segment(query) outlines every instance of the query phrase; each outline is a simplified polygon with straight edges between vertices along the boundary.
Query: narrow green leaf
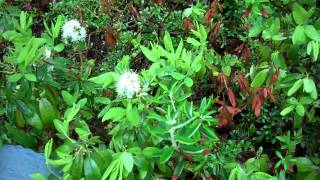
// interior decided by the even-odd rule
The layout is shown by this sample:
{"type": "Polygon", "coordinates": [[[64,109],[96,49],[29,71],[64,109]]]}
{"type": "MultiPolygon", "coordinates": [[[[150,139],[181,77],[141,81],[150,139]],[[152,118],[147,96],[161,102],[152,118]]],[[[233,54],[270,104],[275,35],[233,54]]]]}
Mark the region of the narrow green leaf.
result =
{"type": "Polygon", "coordinates": [[[171,52],[172,54],[174,51],[174,50],[171,37],[169,33],[169,32],[166,31],[164,37],[164,45],[166,50],[171,52]]]}
{"type": "Polygon", "coordinates": [[[287,96],[291,96],[303,85],[303,81],[304,80],[300,79],[298,80],[297,80],[289,90],[287,94],[287,96]]]}
{"type": "Polygon", "coordinates": [[[176,135],[175,137],[176,141],[182,144],[191,145],[196,143],[196,140],[183,136],[180,136],[176,135]]]}
{"type": "Polygon", "coordinates": [[[296,106],[292,105],[290,106],[289,106],[282,110],[280,113],[281,116],[284,116],[291,112],[294,108],[296,106]]]}
{"type": "Polygon", "coordinates": [[[30,81],[35,82],[37,81],[37,79],[35,75],[31,73],[27,74],[24,75],[26,79],[30,81]]]}
{"type": "Polygon", "coordinates": [[[8,81],[11,82],[16,82],[22,78],[24,76],[20,73],[15,73],[17,74],[14,74],[8,77],[8,81]]]}
{"type": "Polygon", "coordinates": [[[257,74],[253,80],[251,84],[251,87],[254,88],[260,87],[265,81],[267,77],[267,75],[269,71],[269,69],[266,69],[262,70],[258,73],[257,74]]]}
{"type": "Polygon", "coordinates": [[[157,62],[158,60],[157,56],[150,50],[144,46],[142,45],[141,44],[140,48],[142,52],[147,58],[148,59],[153,62],[157,62]]]}
{"type": "Polygon", "coordinates": [[[213,128],[210,128],[206,125],[202,125],[200,129],[201,133],[202,133],[210,139],[213,140],[217,141],[218,139],[219,141],[219,138],[213,128]]]}

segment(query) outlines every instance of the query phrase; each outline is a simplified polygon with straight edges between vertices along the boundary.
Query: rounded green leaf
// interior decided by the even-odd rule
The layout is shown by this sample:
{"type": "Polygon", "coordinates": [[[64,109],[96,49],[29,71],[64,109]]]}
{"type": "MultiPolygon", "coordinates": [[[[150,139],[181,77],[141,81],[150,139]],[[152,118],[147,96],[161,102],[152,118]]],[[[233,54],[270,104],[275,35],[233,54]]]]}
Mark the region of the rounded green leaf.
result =
{"type": "Polygon", "coordinates": [[[305,34],[303,26],[297,26],[295,29],[295,30],[292,36],[292,40],[293,44],[299,44],[297,45],[303,44],[307,42],[307,38],[305,34]]]}
{"type": "Polygon", "coordinates": [[[46,98],[41,98],[39,101],[39,110],[41,119],[44,125],[48,125],[47,126],[52,124],[53,120],[59,118],[57,109],[53,106],[52,105],[46,98]]]}
{"type": "Polygon", "coordinates": [[[164,164],[166,162],[170,159],[174,152],[174,149],[171,147],[166,147],[162,152],[161,156],[160,157],[160,164],[164,164]]]}
{"type": "Polygon", "coordinates": [[[316,90],[316,87],[314,81],[311,79],[306,78],[306,79],[303,80],[304,85],[304,89],[307,93],[311,93],[315,88],[316,90]]]}

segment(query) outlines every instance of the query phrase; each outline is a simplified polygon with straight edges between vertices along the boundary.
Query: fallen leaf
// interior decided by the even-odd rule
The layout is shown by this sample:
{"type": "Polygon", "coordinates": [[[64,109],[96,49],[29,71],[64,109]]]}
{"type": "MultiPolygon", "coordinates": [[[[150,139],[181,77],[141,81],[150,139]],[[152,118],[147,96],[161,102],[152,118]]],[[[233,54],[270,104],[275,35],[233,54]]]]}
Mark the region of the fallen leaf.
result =
{"type": "Polygon", "coordinates": [[[248,64],[251,56],[251,52],[249,48],[247,46],[244,50],[244,54],[243,55],[245,60],[245,64],[248,64]]]}
{"type": "Polygon", "coordinates": [[[190,30],[195,28],[195,26],[191,20],[189,18],[185,17],[183,20],[183,24],[185,31],[190,31],[190,30]]]}
{"type": "Polygon", "coordinates": [[[230,102],[233,107],[236,107],[237,106],[235,98],[233,91],[229,88],[228,91],[228,97],[230,102]]]}
{"type": "Polygon", "coordinates": [[[116,30],[112,29],[108,30],[105,34],[105,43],[108,48],[109,46],[114,48],[116,45],[119,38],[119,34],[116,30]]]}
{"type": "Polygon", "coordinates": [[[243,16],[247,18],[251,12],[252,8],[251,4],[245,11],[243,14],[243,16]]]}

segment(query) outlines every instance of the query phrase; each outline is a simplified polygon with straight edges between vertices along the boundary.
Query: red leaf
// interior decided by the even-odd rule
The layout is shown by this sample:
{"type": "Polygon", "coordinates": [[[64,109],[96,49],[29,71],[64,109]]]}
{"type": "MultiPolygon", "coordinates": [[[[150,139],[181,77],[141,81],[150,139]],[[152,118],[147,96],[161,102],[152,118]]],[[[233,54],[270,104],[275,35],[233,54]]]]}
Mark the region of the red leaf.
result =
{"type": "Polygon", "coordinates": [[[240,44],[235,50],[234,48],[234,52],[237,52],[239,54],[243,51],[244,45],[244,43],[240,44]]]}
{"type": "Polygon", "coordinates": [[[191,20],[189,18],[185,17],[183,21],[183,24],[185,31],[190,31],[190,30],[195,28],[195,26],[191,20]]]}
{"type": "Polygon", "coordinates": [[[209,38],[210,42],[214,42],[216,39],[219,33],[222,22],[220,19],[215,25],[215,26],[212,30],[209,36],[209,38]]]}
{"type": "Polygon", "coordinates": [[[136,15],[137,16],[139,16],[140,15],[136,7],[132,4],[131,4],[130,8],[132,13],[136,15]]]}
{"type": "Polygon", "coordinates": [[[106,46],[110,46],[114,48],[116,45],[119,38],[119,34],[116,30],[110,29],[112,30],[108,30],[105,34],[105,42],[106,46]]]}
{"type": "Polygon", "coordinates": [[[211,3],[210,8],[210,9],[214,9],[216,4],[218,0],[215,0],[211,3]]]}
{"type": "Polygon", "coordinates": [[[219,116],[219,121],[217,125],[218,126],[224,126],[228,124],[228,119],[226,114],[225,111],[221,111],[220,115],[219,116]]]}
{"type": "Polygon", "coordinates": [[[253,95],[252,104],[251,103],[252,107],[251,105],[252,109],[255,109],[258,99],[259,98],[255,95],[253,95]]]}
{"type": "Polygon", "coordinates": [[[252,8],[251,4],[245,11],[243,14],[244,17],[248,17],[251,12],[252,8]]]}
{"type": "Polygon", "coordinates": [[[274,83],[278,80],[279,71],[277,68],[273,75],[272,80],[269,85],[270,88],[272,88],[274,83]]]}
{"type": "Polygon", "coordinates": [[[156,0],[156,4],[161,5],[163,5],[165,0],[156,0]]]}
{"type": "Polygon", "coordinates": [[[223,8],[221,3],[219,3],[218,6],[220,12],[223,13],[223,8]]]}
{"type": "Polygon", "coordinates": [[[228,97],[230,102],[233,107],[236,107],[237,106],[235,98],[233,91],[229,88],[228,91],[228,97]]]}
{"type": "Polygon", "coordinates": [[[247,46],[244,50],[244,53],[243,56],[244,54],[245,64],[248,64],[251,56],[251,52],[249,48],[247,46]]]}
{"type": "Polygon", "coordinates": [[[263,7],[262,8],[261,6],[260,11],[263,17],[268,18],[269,16],[269,15],[263,7]]]}
{"type": "Polygon", "coordinates": [[[171,179],[172,180],[177,180],[179,176],[177,175],[173,175],[171,179]]]}
{"type": "Polygon", "coordinates": [[[241,73],[239,71],[238,76],[238,83],[241,91],[244,96],[247,96],[250,91],[250,89],[249,85],[247,81],[241,73]]]}
{"type": "Polygon", "coordinates": [[[209,9],[205,14],[205,19],[206,19],[209,24],[210,22],[215,15],[216,15],[216,11],[215,8],[213,9],[209,9]]]}
{"type": "Polygon", "coordinates": [[[203,150],[202,153],[203,155],[207,155],[211,153],[211,151],[207,149],[205,150],[203,150]]]}
{"type": "Polygon", "coordinates": [[[241,109],[235,107],[227,106],[226,107],[227,111],[229,112],[232,117],[237,114],[241,112],[241,109]]]}
{"type": "Polygon", "coordinates": [[[255,116],[258,117],[260,116],[261,108],[260,110],[261,106],[261,103],[263,103],[259,100],[258,100],[254,109],[255,116]]]}
{"type": "Polygon", "coordinates": [[[277,81],[278,80],[279,70],[277,69],[274,74],[272,79],[273,81],[277,81]]]}
{"type": "Polygon", "coordinates": [[[252,28],[252,24],[250,23],[247,24],[243,27],[247,30],[251,29],[252,28]]]}
{"type": "Polygon", "coordinates": [[[268,95],[268,91],[267,88],[264,87],[262,90],[262,94],[265,99],[268,95]]]}
{"type": "Polygon", "coordinates": [[[270,98],[273,102],[275,102],[275,98],[272,93],[268,90],[268,94],[270,98]]]}

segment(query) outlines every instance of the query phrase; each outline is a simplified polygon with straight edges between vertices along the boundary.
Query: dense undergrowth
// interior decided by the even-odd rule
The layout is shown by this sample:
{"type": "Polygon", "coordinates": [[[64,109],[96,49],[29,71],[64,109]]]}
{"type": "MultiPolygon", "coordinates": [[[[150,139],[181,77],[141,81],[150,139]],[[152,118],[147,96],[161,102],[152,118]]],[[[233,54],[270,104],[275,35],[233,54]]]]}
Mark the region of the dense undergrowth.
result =
{"type": "MultiPolygon", "coordinates": [[[[85,179],[91,180],[104,179],[245,179],[298,179],[315,180],[320,178],[320,124],[318,91],[320,79],[319,49],[320,37],[320,12],[315,0],[281,0],[277,1],[261,0],[206,1],[164,0],[145,1],[141,0],[70,0],[52,1],[0,0],[0,87],[0,144],[18,144],[44,153],[49,168],[55,166],[61,170],[61,174],[52,173],[48,179],[85,179]]],[[[38,180],[47,179],[38,173],[32,177],[38,180]]]]}

